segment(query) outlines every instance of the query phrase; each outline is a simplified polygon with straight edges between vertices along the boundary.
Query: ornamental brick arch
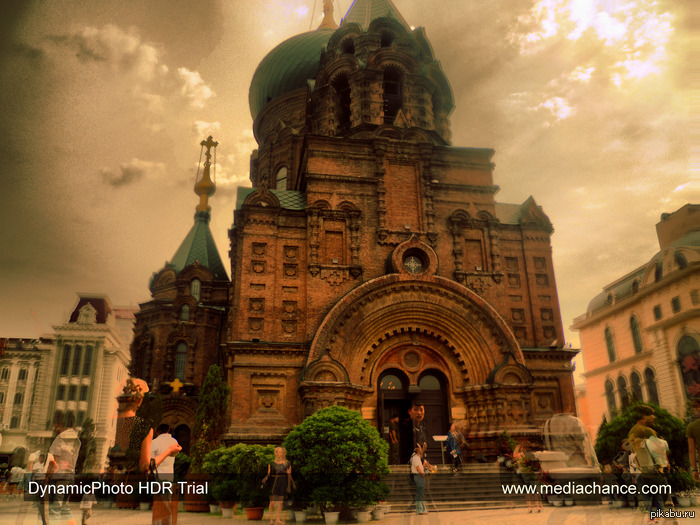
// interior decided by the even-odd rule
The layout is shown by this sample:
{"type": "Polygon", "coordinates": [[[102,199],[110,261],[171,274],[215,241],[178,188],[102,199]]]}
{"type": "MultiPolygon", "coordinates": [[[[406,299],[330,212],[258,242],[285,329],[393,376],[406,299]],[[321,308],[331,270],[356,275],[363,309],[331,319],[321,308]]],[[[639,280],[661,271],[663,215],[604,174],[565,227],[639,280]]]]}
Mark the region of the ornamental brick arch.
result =
{"type": "Polygon", "coordinates": [[[321,324],[311,345],[307,360],[307,367],[327,352],[347,370],[350,383],[359,386],[374,388],[375,375],[372,371],[382,353],[394,344],[417,337],[427,346],[440,353],[450,369],[443,372],[452,378],[453,388],[486,383],[491,371],[509,355],[517,364],[525,365],[522,352],[513,334],[505,322],[491,306],[479,296],[464,286],[436,275],[418,276],[391,273],[368,282],[350,292],[333,307],[321,324]]]}

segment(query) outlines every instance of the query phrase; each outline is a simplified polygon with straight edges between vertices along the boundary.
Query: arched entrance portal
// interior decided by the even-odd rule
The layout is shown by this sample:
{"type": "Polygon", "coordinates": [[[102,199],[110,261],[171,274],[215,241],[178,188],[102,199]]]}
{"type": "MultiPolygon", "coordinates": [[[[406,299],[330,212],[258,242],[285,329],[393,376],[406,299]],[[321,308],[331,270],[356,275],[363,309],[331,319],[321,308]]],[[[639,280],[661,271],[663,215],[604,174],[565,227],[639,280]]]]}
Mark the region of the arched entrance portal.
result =
{"type": "Polygon", "coordinates": [[[407,374],[403,370],[392,368],[384,371],[380,376],[378,383],[378,421],[381,434],[387,441],[391,442],[389,436],[390,420],[399,417],[399,464],[407,463],[412,453],[413,443],[413,424],[410,418],[409,413],[413,399],[419,399],[425,409],[425,416],[423,424],[428,435],[428,460],[434,464],[440,464],[442,460],[440,449],[440,443],[433,440],[433,436],[446,434],[448,425],[447,382],[443,373],[437,370],[428,370],[419,375],[418,384],[410,385],[407,374]]]}

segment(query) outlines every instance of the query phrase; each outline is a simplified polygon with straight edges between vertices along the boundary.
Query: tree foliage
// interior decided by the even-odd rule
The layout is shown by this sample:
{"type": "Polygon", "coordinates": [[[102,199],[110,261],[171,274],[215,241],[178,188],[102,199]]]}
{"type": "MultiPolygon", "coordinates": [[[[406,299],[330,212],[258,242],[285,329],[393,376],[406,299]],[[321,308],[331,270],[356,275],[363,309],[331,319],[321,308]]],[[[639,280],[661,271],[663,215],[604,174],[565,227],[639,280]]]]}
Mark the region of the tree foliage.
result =
{"type": "Polygon", "coordinates": [[[388,474],[388,443],[380,437],[378,431],[362,418],[359,412],[340,407],[331,407],[321,410],[306,419],[292,430],[284,442],[288,457],[292,463],[298,488],[294,498],[318,502],[327,507],[352,506],[368,506],[388,496],[388,489],[380,479],[388,474]]]}
{"type": "MultiPolygon", "coordinates": [[[[636,408],[642,403],[634,403],[623,409],[610,421],[601,425],[596,439],[595,448],[598,459],[601,464],[611,463],[615,457],[620,451],[623,440],[627,438],[630,430],[640,418],[636,408]]],[[[669,460],[674,467],[688,468],[688,454],[687,441],[685,437],[685,426],[683,421],[675,417],[667,411],[655,405],[649,404],[654,410],[656,417],[653,427],[659,436],[667,441],[669,445],[669,460]]]]}
{"type": "Polygon", "coordinates": [[[192,458],[191,470],[196,473],[201,471],[203,460],[207,453],[219,447],[221,436],[225,430],[228,401],[230,390],[223,377],[222,371],[218,365],[214,364],[210,366],[199,396],[194,433],[194,443],[191,450],[192,458]]]}

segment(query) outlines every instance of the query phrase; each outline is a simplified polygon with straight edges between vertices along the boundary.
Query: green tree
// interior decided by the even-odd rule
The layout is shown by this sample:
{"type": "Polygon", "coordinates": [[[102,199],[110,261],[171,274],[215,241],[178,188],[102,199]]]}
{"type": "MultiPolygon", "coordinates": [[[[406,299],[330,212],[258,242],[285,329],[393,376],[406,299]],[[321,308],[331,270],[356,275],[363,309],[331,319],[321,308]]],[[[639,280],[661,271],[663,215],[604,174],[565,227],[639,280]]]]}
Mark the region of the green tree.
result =
{"type": "Polygon", "coordinates": [[[96,426],[94,422],[91,418],[87,418],[84,422],[81,430],[79,434],[79,438],[81,445],[75,467],[76,474],[86,474],[93,471],[95,467],[95,461],[97,445],[95,439],[96,426]]]}
{"type": "Polygon", "coordinates": [[[293,429],[284,441],[284,447],[289,451],[287,455],[293,466],[294,477],[298,488],[294,498],[319,502],[327,508],[354,505],[370,505],[388,496],[388,488],[381,480],[388,472],[388,443],[380,437],[378,431],[362,418],[359,412],[340,407],[329,407],[315,413],[293,429]]]}
{"type": "MultiPolygon", "coordinates": [[[[620,451],[623,440],[627,438],[629,432],[639,419],[639,414],[635,408],[642,403],[634,403],[620,411],[618,415],[605,424],[601,425],[596,440],[595,449],[600,464],[610,463],[620,451]]],[[[675,417],[667,411],[653,404],[647,404],[654,409],[656,417],[653,427],[659,436],[667,441],[669,445],[669,457],[672,467],[683,468],[688,468],[688,455],[687,440],[685,436],[685,426],[682,420],[675,417]]]]}
{"type": "Polygon", "coordinates": [[[191,471],[195,473],[201,472],[203,460],[207,453],[219,447],[221,434],[225,431],[228,402],[230,390],[223,377],[222,371],[218,365],[214,364],[210,367],[199,395],[194,432],[194,443],[191,450],[192,458],[191,471]]]}

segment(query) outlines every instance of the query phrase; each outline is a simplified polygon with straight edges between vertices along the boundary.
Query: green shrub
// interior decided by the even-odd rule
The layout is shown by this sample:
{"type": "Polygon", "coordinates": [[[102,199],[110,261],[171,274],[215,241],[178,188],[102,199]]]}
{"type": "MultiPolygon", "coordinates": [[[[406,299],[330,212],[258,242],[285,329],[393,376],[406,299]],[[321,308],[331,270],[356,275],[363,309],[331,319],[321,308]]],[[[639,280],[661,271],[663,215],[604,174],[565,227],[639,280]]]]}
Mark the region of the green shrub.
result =
{"type": "Polygon", "coordinates": [[[388,489],[380,479],[388,474],[388,443],[382,439],[376,429],[364,420],[359,412],[340,407],[330,407],[317,412],[295,427],[285,439],[284,444],[293,467],[293,476],[298,487],[293,496],[295,501],[316,502],[326,509],[357,505],[369,506],[386,497],[388,489]]]}
{"type": "MultiPolygon", "coordinates": [[[[600,427],[596,438],[595,449],[598,459],[601,464],[611,463],[615,457],[621,450],[622,440],[627,439],[629,431],[636,423],[638,419],[636,408],[640,403],[634,403],[624,409],[613,419],[600,427]]],[[[675,417],[667,411],[655,405],[647,404],[654,409],[656,419],[652,428],[656,431],[659,437],[666,440],[669,445],[669,460],[672,466],[683,468],[689,467],[687,440],[685,436],[685,426],[682,420],[675,417]]]]}

